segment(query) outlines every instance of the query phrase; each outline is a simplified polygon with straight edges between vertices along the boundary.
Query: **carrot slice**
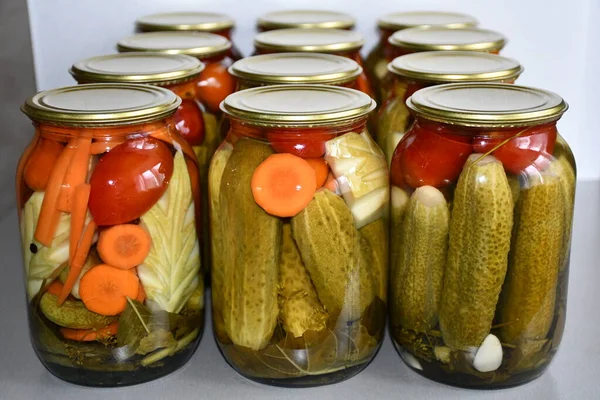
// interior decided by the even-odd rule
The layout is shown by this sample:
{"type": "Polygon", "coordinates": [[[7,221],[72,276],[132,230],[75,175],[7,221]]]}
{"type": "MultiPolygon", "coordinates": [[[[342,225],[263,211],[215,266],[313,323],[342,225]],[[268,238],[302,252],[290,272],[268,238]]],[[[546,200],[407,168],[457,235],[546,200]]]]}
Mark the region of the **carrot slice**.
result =
{"type": "Polygon", "coordinates": [[[177,142],[177,146],[173,140],[173,136],[169,134],[168,129],[161,129],[153,131],[148,135],[154,138],[162,141],[173,146],[177,149],[181,146],[181,149],[185,155],[192,159],[196,159],[197,158],[192,148],[188,143],[183,140],[177,142]]]}
{"type": "Polygon", "coordinates": [[[72,265],[74,255],[82,235],[84,229],[89,197],[91,186],[86,183],[79,185],[75,188],[74,197],[74,205],[72,208],[69,237],[70,242],[69,249],[69,261],[72,265]]]}
{"type": "Polygon", "coordinates": [[[323,158],[318,158],[314,159],[305,159],[313,169],[315,173],[316,181],[316,189],[318,189],[324,185],[327,179],[329,172],[329,168],[326,162],[323,158]]]}
{"type": "Polygon", "coordinates": [[[96,224],[92,219],[88,224],[74,254],[73,259],[70,265],[69,272],[58,300],[58,304],[62,305],[68,296],[77,280],[87,257],[92,244],[94,235],[96,228],[96,224]]]}
{"type": "Polygon", "coordinates": [[[75,151],[75,138],[69,142],[69,143],[62,151],[55,163],[46,186],[45,195],[42,204],[34,237],[39,242],[45,246],[50,247],[54,238],[61,214],[60,210],[57,207],[63,181],[68,167],[75,151]]]}
{"type": "Polygon", "coordinates": [[[316,179],[315,172],[311,166],[305,159],[286,153],[271,155],[256,168],[252,176],[251,185],[254,198],[257,204],[270,214],[281,217],[290,217],[294,216],[304,209],[313,198],[316,188],[316,179]]]}
{"type": "Polygon", "coordinates": [[[74,200],[74,191],[77,186],[84,183],[87,177],[91,146],[91,135],[82,135],[76,139],[76,148],[64,178],[61,191],[58,202],[58,209],[65,212],[71,212],[74,200]]]}
{"type": "Polygon", "coordinates": [[[90,153],[94,155],[103,154],[110,151],[115,147],[123,143],[125,141],[99,141],[91,144],[90,153]]]}
{"type": "Polygon", "coordinates": [[[79,294],[86,308],[91,311],[106,316],[111,316],[119,314],[125,309],[127,302],[127,298],[136,299],[139,293],[139,279],[133,270],[124,270],[105,264],[101,264],[92,268],[81,278],[79,294]]]}
{"type": "Polygon", "coordinates": [[[63,286],[62,282],[59,281],[61,280],[56,279],[48,286],[46,291],[51,294],[52,294],[58,297],[62,291],[63,286]]]}
{"type": "Polygon", "coordinates": [[[28,158],[27,162],[24,169],[23,174],[26,185],[33,190],[44,191],[47,185],[51,174],[52,168],[55,164],[63,149],[63,145],[60,143],[49,139],[41,138],[37,144],[34,150],[28,158]]]}
{"type": "Polygon", "coordinates": [[[103,231],[100,235],[97,247],[98,252],[102,260],[111,266],[123,269],[129,269],[143,263],[150,250],[151,244],[151,238],[147,231],[139,225],[131,224],[124,224],[114,226],[103,231]]]}
{"type": "Polygon", "coordinates": [[[116,335],[118,330],[118,321],[112,323],[105,327],[98,329],[74,329],[61,327],[59,330],[61,334],[65,339],[77,341],[86,341],[105,340],[111,337],[116,335]]]}

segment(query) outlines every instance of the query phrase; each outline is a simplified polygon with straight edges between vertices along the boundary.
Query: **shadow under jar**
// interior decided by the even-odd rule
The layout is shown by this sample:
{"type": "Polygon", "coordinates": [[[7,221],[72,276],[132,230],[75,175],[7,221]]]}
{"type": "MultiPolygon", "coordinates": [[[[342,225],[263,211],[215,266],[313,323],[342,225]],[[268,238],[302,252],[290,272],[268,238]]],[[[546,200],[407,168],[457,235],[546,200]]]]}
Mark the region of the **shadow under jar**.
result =
{"type": "MultiPolygon", "coordinates": [[[[154,14],[145,16],[137,19],[135,24],[137,32],[172,31],[187,31],[206,32],[216,34],[224,37],[232,42],[232,32],[235,27],[235,21],[225,14],[208,12],[191,12],[177,12],[154,14]]],[[[229,53],[234,60],[238,60],[242,58],[242,54],[233,43],[229,53]]]]}
{"type": "Polygon", "coordinates": [[[411,127],[414,119],[406,104],[406,100],[418,90],[427,87],[447,83],[474,82],[488,82],[513,83],[523,71],[523,67],[515,60],[497,55],[478,52],[456,51],[436,51],[415,53],[398,57],[387,66],[394,80],[392,89],[379,111],[377,135],[377,141],[390,163],[397,144],[411,127]]]}
{"type": "Polygon", "coordinates": [[[357,21],[350,15],[342,12],[323,10],[286,10],[284,11],[275,11],[263,15],[258,19],[257,24],[258,30],[262,32],[271,30],[292,28],[313,29],[352,29],[357,21]]]}
{"type": "Polygon", "coordinates": [[[450,28],[454,29],[459,28],[464,28],[477,26],[478,22],[473,16],[460,13],[433,11],[412,11],[408,12],[399,12],[387,14],[378,19],[377,23],[380,35],[378,43],[371,51],[367,57],[365,63],[365,69],[374,87],[377,87],[387,73],[387,65],[390,60],[386,59],[385,53],[392,45],[387,41],[391,35],[396,32],[405,29],[417,27],[435,27],[450,28]]]}
{"type": "Polygon", "coordinates": [[[535,379],[546,370],[560,345],[565,323],[571,233],[576,177],[575,163],[569,147],[557,132],[556,122],[567,109],[567,104],[556,94],[543,90],[508,84],[473,83],[435,86],[418,91],[407,102],[416,117],[415,125],[398,145],[391,165],[391,221],[390,330],[393,341],[406,364],[421,375],[436,381],[460,387],[487,389],[516,386],[535,379]]]}
{"type": "Polygon", "coordinates": [[[85,386],[124,386],[156,379],[178,369],[191,357],[202,335],[204,319],[204,285],[200,269],[200,248],[196,230],[199,205],[197,162],[191,147],[179,137],[170,118],[180,104],[180,99],[167,89],[152,86],[121,84],[88,84],[40,92],[26,101],[21,110],[34,121],[35,136],[19,162],[16,184],[31,340],[37,356],[50,372],[61,379],[85,386]]]}
{"type": "Polygon", "coordinates": [[[212,283],[214,333],[221,352],[232,367],[245,377],[267,384],[290,387],[309,387],[342,381],[360,372],[375,356],[384,335],[387,274],[389,180],[384,156],[366,130],[367,115],[375,107],[372,99],[357,90],[323,85],[281,85],[248,89],[229,96],[223,104],[223,109],[232,123],[226,140],[216,152],[211,165],[209,181],[213,254],[212,283]]]}

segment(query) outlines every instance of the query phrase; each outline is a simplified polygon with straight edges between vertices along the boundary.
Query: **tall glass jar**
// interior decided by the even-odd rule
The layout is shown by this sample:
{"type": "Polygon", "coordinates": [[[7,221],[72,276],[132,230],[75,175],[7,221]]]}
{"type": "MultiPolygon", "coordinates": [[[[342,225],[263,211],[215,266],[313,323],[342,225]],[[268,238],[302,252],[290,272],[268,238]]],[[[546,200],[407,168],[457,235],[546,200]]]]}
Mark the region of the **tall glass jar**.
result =
{"type": "Polygon", "coordinates": [[[557,121],[567,109],[567,104],[556,94],[538,89],[499,83],[473,83],[435,86],[417,91],[407,102],[416,117],[415,125],[398,145],[391,164],[391,241],[390,310],[391,336],[402,358],[414,371],[433,380],[456,386],[485,389],[516,386],[534,379],[546,370],[560,345],[565,323],[571,233],[576,177],[575,161],[569,147],[557,132],[557,121]]]}
{"type": "MultiPolygon", "coordinates": [[[[204,64],[197,59],[186,55],[141,52],[124,53],[93,57],[76,62],[70,69],[71,75],[80,83],[129,83],[148,84],[166,87],[183,99],[172,119],[178,132],[192,147],[198,161],[200,175],[202,215],[208,215],[207,182],[210,158],[221,142],[217,127],[217,120],[207,107],[199,102],[196,95],[198,78],[204,68],[204,64]]],[[[208,270],[210,263],[209,258],[210,252],[208,218],[203,218],[199,230],[203,251],[203,268],[208,270]]]]}
{"type": "Polygon", "coordinates": [[[439,27],[456,29],[461,28],[473,27],[478,25],[478,21],[472,16],[460,13],[432,11],[412,11],[408,12],[399,12],[387,14],[378,19],[377,23],[379,31],[379,41],[366,58],[365,67],[367,73],[371,79],[374,87],[377,87],[387,73],[387,65],[390,60],[386,59],[385,52],[390,50],[391,45],[388,41],[389,37],[395,32],[400,30],[417,27],[439,27]]]}
{"type": "Polygon", "coordinates": [[[258,30],[262,32],[271,30],[292,28],[313,29],[317,28],[334,29],[352,29],[356,23],[355,18],[348,14],[336,11],[320,10],[286,10],[271,12],[263,15],[258,19],[257,24],[258,30]]]}
{"type": "MultiPolygon", "coordinates": [[[[137,32],[172,31],[190,31],[214,33],[224,37],[232,42],[232,33],[235,27],[235,21],[226,14],[207,12],[177,12],[154,14],[145,16],[137,19],[135,24],[137,32]]],[[[242,58],[241,51],[233,44],[230,51],[232,59],[237,60],[242,58]]]]}
{"type": "Polygon", "coordinates": [[[197,162],[191,147],[178,135],[171,119],[181,100],[169,90],[153,86],[122,84],[89,84],[40,92],[27,100],[21,109],[33,121],[35,136],[20,160],[16,177],[17,200],[24,265],[30,333],[35,352],[48,370],[63,380],[87,386],[121,386],[145,382],[165,375],[181,367],[192,355],[203,331],[204,311],[204,286],[200,268],[200,248],[196,230],[199,205],[197,162]]]}
{"type": "MultiPolygon", "coordinates": [[[[263,54],[287,52],[299,52],[322,53],[332,54],[352,59],[362,67],[363,61],[360,51],[364,43],[364,39],[362,35],[353,31],[337,29],[308,29],[296,28],[294,29],[281,29],[260,33],[255,37],[254,42],[257,54],[263,54]]],[[[357,79],[357,89],[374,98],[374,92],[371,83],[364,71],[357,79]]]]}
{"type": "Polygon", "coordinates": [[[244,90],[229,96],[222,106],[232,123],[226,140],[215,153],[209,173],[209,188],[213,254],[212,277],[213,317],[216,340],[225,358],[236,371],[253,380],[278,386],[303,387],[339,382],[356,374],[372,360],[383,338],[387,284],[387,216],[389,189],[388,171],[384,156],[366,130],[367,115],[374,107],[374,101],[363,93],[352,89],[323,85],[277,85],[244,90]]]}
{"type": "Polygon", "coordinates": [[[390,163],[397,144],[409,129],[414,119],[406,104],[406,100],[418,90],[430,86],[448,83],[471,82],[492,82],[513,83],[523,71],[523,67],[515,60],[497,55],[479,52],[455,51],[436,51],[409,54],[398,57],[388,65],[389,72],[394,77],[393,86],[379,111],[377,141],[390,163]]]}

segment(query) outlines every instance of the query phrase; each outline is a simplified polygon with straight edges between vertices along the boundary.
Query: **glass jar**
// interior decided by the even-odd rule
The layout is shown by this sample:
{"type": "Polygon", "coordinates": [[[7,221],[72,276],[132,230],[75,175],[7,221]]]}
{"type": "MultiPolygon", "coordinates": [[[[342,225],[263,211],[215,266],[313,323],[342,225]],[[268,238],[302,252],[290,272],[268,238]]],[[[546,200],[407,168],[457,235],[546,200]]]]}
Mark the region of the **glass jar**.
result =
{"type": "MultiPolygon", "coordinates": [[[[207,182],[210,159],[221,142],[217,118],[207,107],[199,102],[196,95],[198,78],[204,68],[204,64],[197,59],[186,55],[142,52],[124,53],[93,57],[76,62],[70,69],[71,75],[80,83],[127,83],[150,84],[165,87],[177,94],[182,100],[172,119],[178,132],[192,147],[198,161],[200,175],[202,215],[208,215],[207,182]]],[[[210,263],[210,247],[208,219],[204,218],[199,229],[203,251],[203,268],[208,270],[210,263]]]]}
{"type": "Polygon", "coordinates": [[[455,386],[486,389],[516,386],[535,379],[547,369],[561,342],[565,321],[570,245],[576,177],[575,161],[568,145],[558,134],[556,124],[568,105],[556,94],[543,90],[501,83],[472,83],[434,86],[417,91],[407,102],[416,117],[415,125],[398,145],[391,164],[391,215],[390,312],[391,336],[402,358],[413,370],[430,379],[455,386]]]}
{"type": "Polygon", "coordinates": [[[198,77],[196,88],[197,99],[215,116],[220,117],[219,105],[227,96],[235,91],[235,81],[228,71],[233,62],[230,54],[231,42],[223,37],[212,33],[177,31],[173,32],[157,32],[141,33],[124,39],[118,42],[118,51],[123,52],[139,51],[148,52],[155,52],[171,54],[182,54],[195,57],[204,63],[205,67],[198,77]]]}
{"type": "Polygon", "coordinates": [[[355,24],[355,19],[350,15],[342,12],[322,10],[287,10],[283,11],[277,11],[268,13],[260,17],[257,22],[258,30],[262,32],[271,30],[291,28],[313,29],[317,28],[334,29],[352,29],[355,24]]]}
{"type": "Polygon", "coordinates": [[[40,92],[27,100],[21,109],[33,122],[36,134],[19,161],[16,181],[30,332],[34,350],[45,367],[57,377],[73,383],[90,386],[120,386],[140,383],[166,375],[182,366],[193,354],[202,334],[204,317],[204,286],[200,268],[200,248],[196,229],[200,206],[196,157],[191,148],[176,132],[171,116],[180,104],[180,99],[168,90],[154,86],[121,84],[89,84],[40,92]]]}
{"type": "Polygon", "coordinates": [[[460,13],[431,11],[413,11],[409,12],[402,12],[392,13],[385,15],[378,20],[378,26],[380,35],[379,41],[369,54],[365,62],[365,68],[372,82],[374,87],[378,86],[380,81],[384,78],[387,73],[387,65],[390,60],[386,60],[384,49],[389,49],[391,45],[388,41],[389,37],[395,32],[404,29],[416,27],[426,27],[461,28],[473,27],[478,25],[478,21],[472,16],[460,13]]]}
{"type": "Polygon", "coordinates": [[[398,57],[388,65],[390,74],[394,77],[394,83],[387,98],[379,111],[377,141],[390,163],[397,144],[409,129],[414,119],[406,104],[406,100],[418,90],[430,86],[446,83],[473,82],[492,82],[513,83],[523,71],[523,67],[515,60],[497,55],[486,53],[462,51],[435,51],[410,54],[398,57]]]}
{"type": "MultiPolygon", "coordinates": [[[[427,51],[469,51],[499,54],[507,41],[503,35],[497,32],[473,27],[451,29],[440,27],[418,27],[403,30],[396,32],[388,38],[389,46],[384,49],[384,54],[387,61],[391,62],[397,57],[411,53],[427,51]]],[[[381,99],[386,99],[393,84],[393,75],[388,72],[379,85],[381,99]]]]}
{"type": "MultiPolygon", "coordinates": [[[[362,35],[353,31],[337,29],[308,29],[296,28],[294,29],[281,29],[260,33],[255,37],[254,42],[257,54],[263,54],[287,52],[297,52],[326,53],[341,56],[352,59],[362,67],[363,61],[360,51],[364,43],[364,39],[362,35]]],[[[374,98],[374,92],[371,83],[364,71],[357,79],[357,89],[374,98]]]]}
{"type": "Polygon", "coordinates": [[[232,123],[226,140],[215,153],[209,175],[209,188],[213,254],[212,274],[213,318],[215,337],[223,355],[234,369],[250,379],[277,386],[306,387],[338,382],[356,374],[372,360],[383,338],[387,284],[387,219],[389,180],[384,156],[366,130],[367,115],[374,107],[374,100],[354,89],[323,85],[277,85],[244,90],[229,96],[222,106],[232,123]]]}
{"type": "MultiPolygon", "coordinates": [[[[232,32],[235,27],[235,21],[225,14],[208,12],[173,12],[148,15],[136,20],[136,31],[141,32],[168,31],[192,31],[213,33],[224,37],[232,42],[232,32]]],[[[238,60],[242,58],[241,52],[233,43],[229,54],[234,60],[238,60]]]]}

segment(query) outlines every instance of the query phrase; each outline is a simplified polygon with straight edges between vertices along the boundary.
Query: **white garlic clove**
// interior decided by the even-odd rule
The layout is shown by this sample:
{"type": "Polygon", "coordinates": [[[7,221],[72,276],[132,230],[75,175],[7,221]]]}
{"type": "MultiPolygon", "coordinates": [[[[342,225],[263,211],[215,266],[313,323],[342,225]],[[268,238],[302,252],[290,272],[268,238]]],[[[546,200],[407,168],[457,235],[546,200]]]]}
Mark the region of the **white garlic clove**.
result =
{"type": "Polygon", "coordinates": [[[477,351],[473,363],[474,368],[480,372],[491,372],[497,370],[500,366],[502,362],[503,354],[502,346],[498,338],[494,334],[489,334],[485,339],[477,351]]]}

